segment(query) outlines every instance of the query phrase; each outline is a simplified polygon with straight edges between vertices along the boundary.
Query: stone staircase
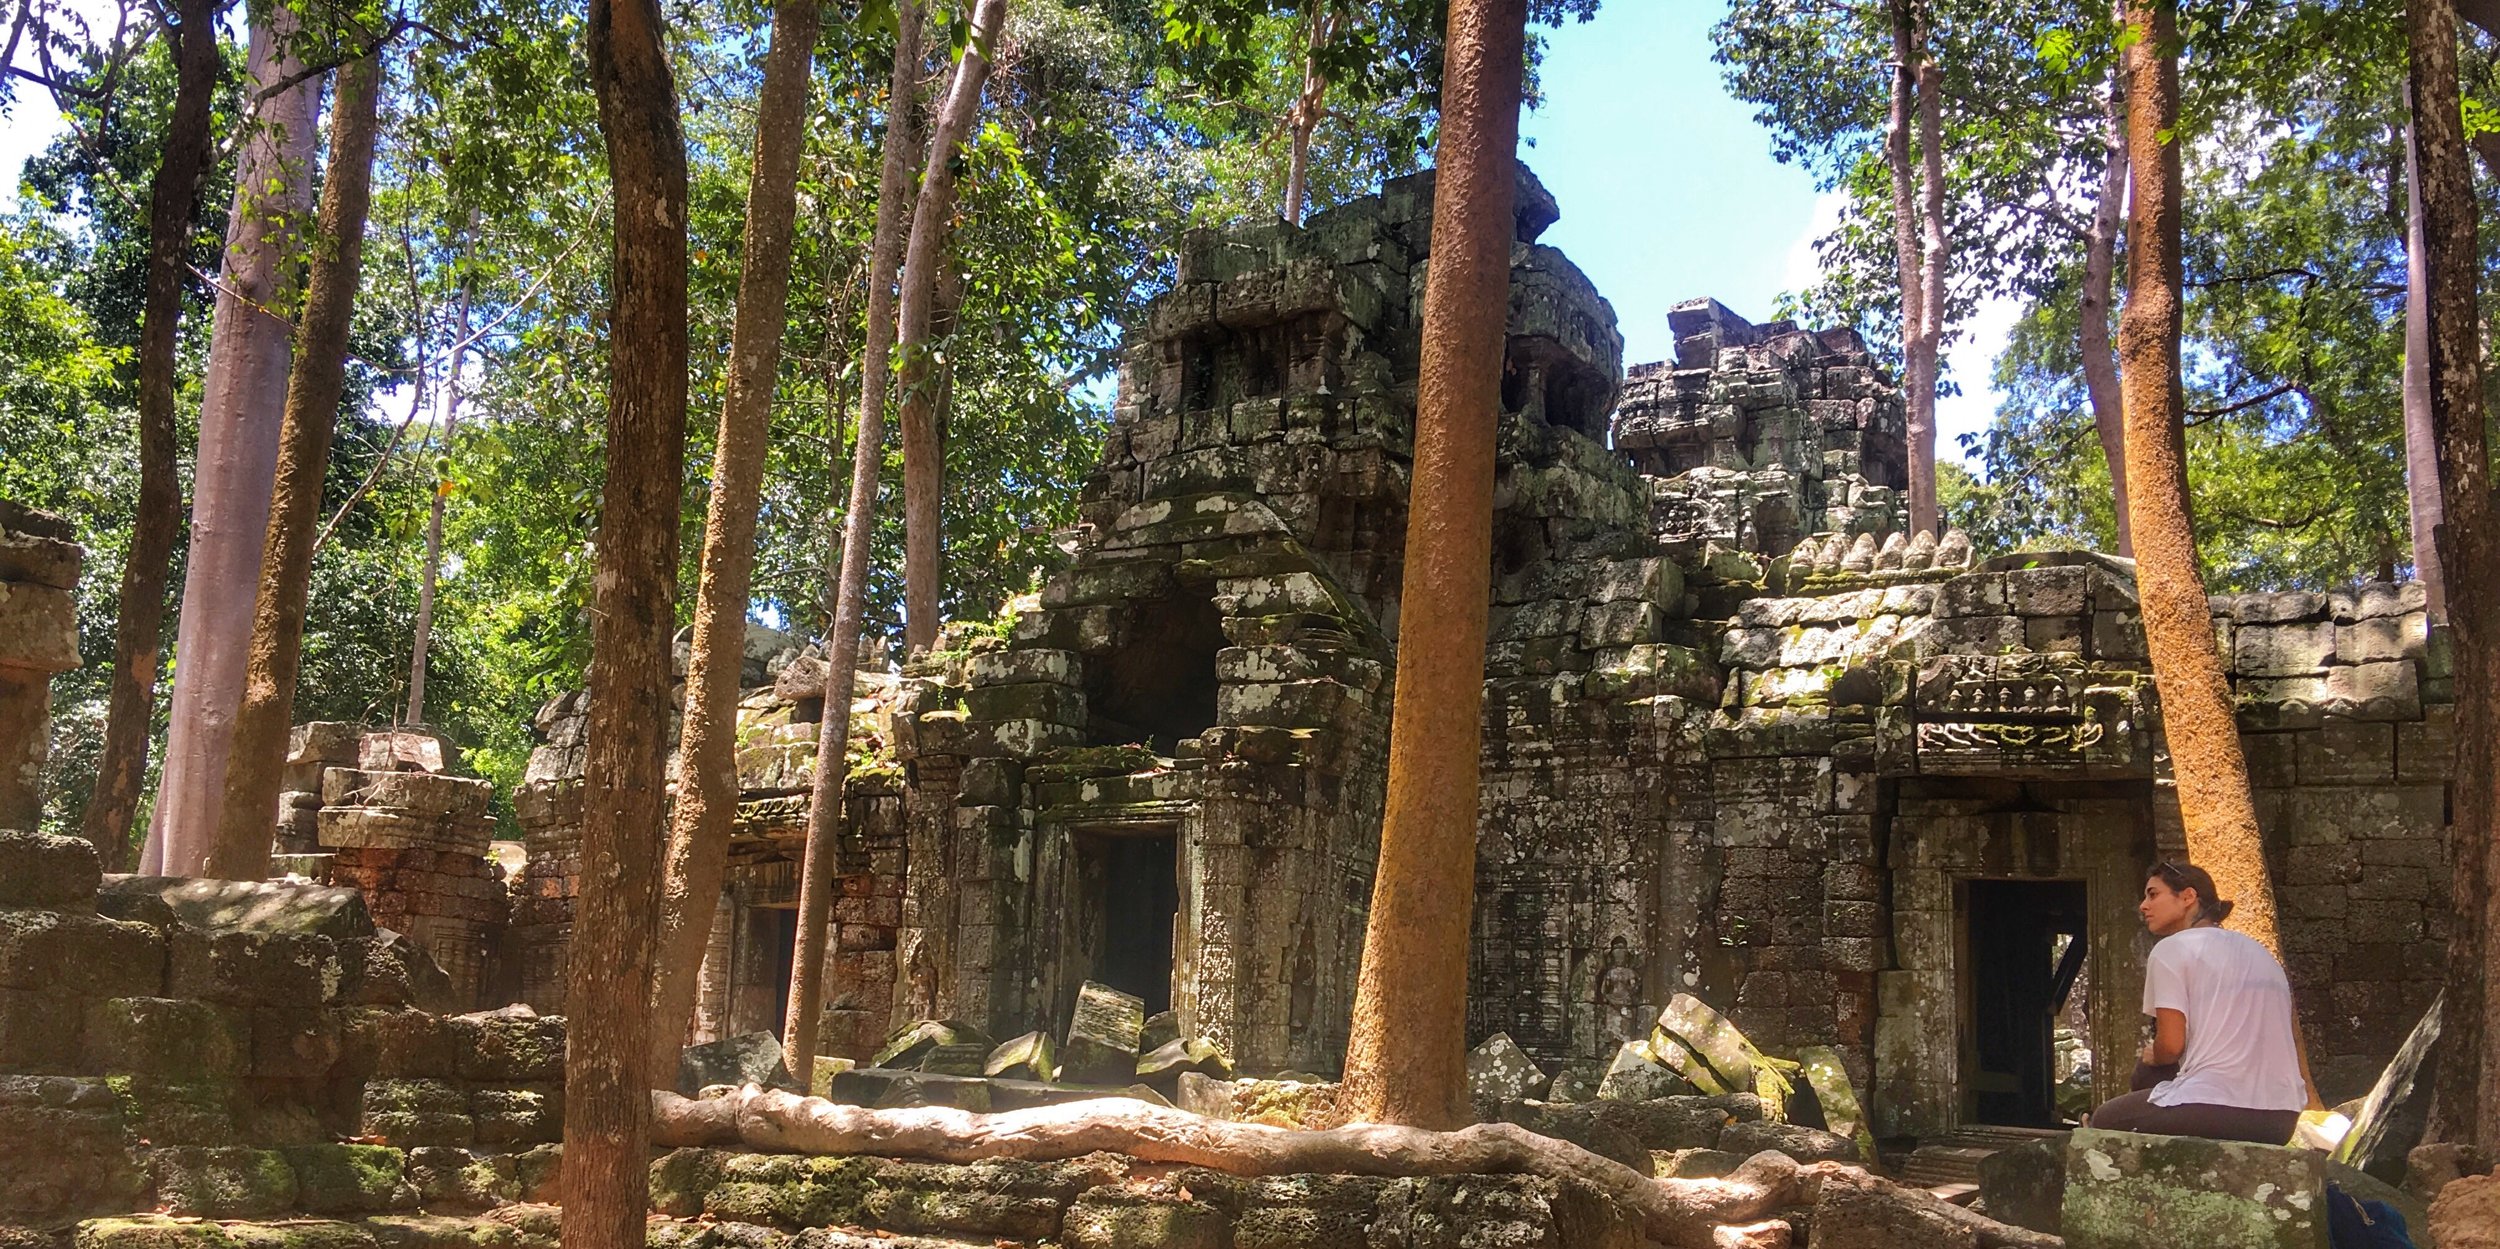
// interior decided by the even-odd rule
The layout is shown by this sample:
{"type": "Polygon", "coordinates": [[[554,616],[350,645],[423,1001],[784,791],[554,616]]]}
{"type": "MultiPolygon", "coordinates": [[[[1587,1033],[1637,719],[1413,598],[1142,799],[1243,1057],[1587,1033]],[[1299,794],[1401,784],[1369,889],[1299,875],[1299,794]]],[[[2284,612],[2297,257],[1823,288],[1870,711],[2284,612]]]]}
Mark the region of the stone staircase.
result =
{"type": "Polygon", "coordinates": [[[1922,1139],[1916,1148],[1896,1158],[1886,1158],[1894,1176],[1903,1183],[1933,1190],[1967,1193],[1976,1191],[1981,1160],[1996,1152],[2064,1134],[2063,1130],[1977,1125],[1967,1125],[1943,1136],[1922,1139]]]}

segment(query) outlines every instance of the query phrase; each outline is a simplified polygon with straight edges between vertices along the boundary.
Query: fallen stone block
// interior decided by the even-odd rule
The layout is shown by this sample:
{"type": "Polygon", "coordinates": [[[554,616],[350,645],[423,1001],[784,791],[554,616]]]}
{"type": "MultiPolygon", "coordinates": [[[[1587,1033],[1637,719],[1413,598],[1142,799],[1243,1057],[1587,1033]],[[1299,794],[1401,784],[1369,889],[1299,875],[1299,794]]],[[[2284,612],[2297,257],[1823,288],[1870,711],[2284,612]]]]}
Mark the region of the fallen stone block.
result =
{"type": "Polygon", "coordinates": [[[940,1045],[987,1041],[978,1028],[958,1020],[920,1020],[901,1026],[891,1033],[866,1065],[877,1068],[901,1069],[917,1067],[931,1049],[940,1045]]]}
{"type": "Polygon", "coordinates": [[[1060,1048],[1063,1078],[1073,1082],[1110,1084],[1125,1082],[1134,1077],[1145,1014],[1142,999],[1090,980],[1081,986],[1064,1044],[1060,1048]]]}
{"type": "Polygon", "coordinates": [[[1693,1084],[1655,1060],[1646,1042],[1627,1042],[1620,1047],[1594,1092],[1594,1099],[1644,1101],[1693,1093],[1693,1084]]]}
{"type": "MultiPolygon", "coordinates": [[[[1915,1201],[1904,1191],[1880,1184],[1859,1185],[1825,1184],[1814,1203],[1810,1249],[1980,1249],[1978,1229],[1955,1220],[1935,1206],[1915,1201]]],[[[2148,1242],[2187,1248],[2193,1241],[2148,1242]]]]}
{"type": "Polygon", "coordinates": [[[1228,1080],[1233,1072],[1233,1063],[1220,1047],[1202,1037],[1174,1038],[1138,1058],[1134,1074],[1138,1080],[1151,1086],[1170,1087],[1184,1074],[1193,1073],[1228,1080]]]}
{"type": "Polygon", "coordinates": [[[1767,1150],[1783,1153],[1802,1162],[1830,1161],[1864,1163],[1870,1160],[1861,1156],[1854,1141],[1830,1132],[1775,1120],[1763,1119],[1758,1121],[1729,1123],[1720,1134],[1717,1148],[1746,1157],[1767,1150]]]}
{"type": "Polygon", "coordinates": [[[2066,1181],[2066,1137],[2057,1135],[1988,1154],[1978,1163],[1979,1195],[1989,1216],[2005,1223],[2053,1235],[2060,1233],[2066,1181]]]}
{"type": "Polygon", "coordinates": [[[786,1068],[785,1052],[778,1039],[769,1032],[755,1031],[681,1050],[675,1086],[682,1096],[695,1096],[703,1088],[716,1085],[738,1086],[750,1084],[801,1092],[786,1068]]]}
{"type": "Polygon", "coordinates": [[[2142,1249],[2147,1246],[2196,1246],[2200,1249],[2327,1249],[2326,1156],[2318,1152],[2235,1142],[2085,1129],[2073,1132],[2066,1151],[2066,1190],[2061,1206],[2062,1233],[2070,1249],[2142,1249]]]}
{"type": "Polygon", "coordinates": [[[1477,1101],[1498,1104],[1540,1097],[1550,1082],[1549,1078],[1506,1032],[1497,1032],[1470,1051],[1467,1062],[1470,1098],[1477,1101]]]}
{"type": "Polygon", "coordinates": [[[1655,1167],[1648,1148],[1631,1133],[1598,1113],[1599,1103],[1564,1105],[1532,1101],[1506,1104],[1501,1109],[1503,1119],[1543,1136],[1565,1141],[1621,1163],[1644,1175],[1652,1174],[1655,1167]]]}
{"type": "Polygon", "coordinates": [[[2443,1049],[2441,1044],[2443,995],[2431,1003],[2368,1093],[2351,1127],[2334,1152],[2335,1159],[2392,1183],[2404,1180],[2407,1154],[2421,1141],[2428,1119],[2434,1073],[2443,1049]]]}
{"type": "Polygon", "coordinates": [[[178,923],[209,932],[233,931],[346,939],[373,936],[376,930],[361,894],[355,889],[282,881],[247,882],[173,877],[116,877],[108,891],[120,894],[150,894],[163,902],[178,923]]]}
{"type": "Polygon", "coordinates": [[[1055,1048],[1048,1032],[1033,1031],[1009,1040],[994,1048],[985,1058],[980,1074],[988,1077],[1032,1081],[1048,1081],[1056,1075],[1055,1048]]]}
{"type": "Polygon", "coordinates": [[[936,1074],[976,1077],[986,1074],[983,1069],[988,1052],[993,1048],[985,1039],[958,1043],[936,1045],[927,1051],[919,1065],[920,1070],[936,1074]]]}
{"type": "Polygon", "coordinates": [[[1833,1133],[1850,1140],[1856,1145],[1861,1159],[1872,1160],[1875,1156],[1875,1142],[1865,1113],[1839,1053],[1829,1046],[1803,1046],[1797,1052],[1805,1080],[1823,1114],[1825,1127],[1833,1133]]]}

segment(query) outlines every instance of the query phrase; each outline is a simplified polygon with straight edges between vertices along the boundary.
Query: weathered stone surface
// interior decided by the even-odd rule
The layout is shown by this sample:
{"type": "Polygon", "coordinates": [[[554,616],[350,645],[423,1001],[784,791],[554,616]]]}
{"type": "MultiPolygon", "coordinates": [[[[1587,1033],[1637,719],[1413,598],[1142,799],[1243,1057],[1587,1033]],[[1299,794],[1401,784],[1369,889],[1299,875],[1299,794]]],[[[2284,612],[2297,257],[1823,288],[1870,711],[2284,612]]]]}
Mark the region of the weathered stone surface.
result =
{"type": "Polygon", "coordinates": [[[565,1058],[565,1029],[562,1017],[538,1017],[524,1004],[459,1016],[445,1022],[458,1062],[458,1074],[467,1079],[510,1082],[544,1081],[562,1078],[565,1058]]]}
{"type": "Polygon", "coordinates": [[[2241,1143],[2085,1129],[2076,1130],[2068,1143],[2061,1231],[2071,1249],[2131,1249],[2148,1244],[2193,1245],[2215,1249],[2326,1249],[2325,1157],[2314,1152],[2241,1143]]]}
{"type": "Polygon", "coordinates": [[[244,1074],[251,1044],[248,1016],[236,1009],[190,1000],[149,997],[128,997],[102,1000],[87,1010],[84,1034],[86,1066],[97,1073],[136,1074],[176,1082],[226,1079],[244,1074]]]}
{"type": "Polygon", "coordinates": [[[1194,1073],[1221,1079],[1230,1079],[1234,1066],[1221,1048],[1203,1037],[1177,1037],[1138,1057],[1134,1070],[1135,1078],[1152,1086],[1169,1086],[1183,1073],[1194,1073]]]}
{"type": "Polygon", "coordinates": [[[1628,1042],[1621,1045],[1594,1093],[1596,1099],[1643,1101],[1692,1093],[1694,1089],[1689,1082],[1653,1059],[1646,1042],[1628,1042]]]}
{"type": "Polygon", "coordinates": [[[1558,1065],[1546,1093],[1546,1100],[1559,1104],[1584,1102],[1596,1098],[1609,1065],[1591,1060],[1568,1060],[1558,1065]]]}
{"type": "Polygon", "coordinates": [[[374,1079],[363,1084],[360,1134],[403,1149],[421,1146],[468,1146],[477,1136],[468,1092],[457,1083],[431,1079],[374,1079]]]}
{"type": "Polygon", "coordinates": [[[1749,1122],[1730,1123],[1720,1134],[1716,1147],[1725,1151],[1746,1156],[1767,1150],[1780,1152],[1802,1161],[1828,1161],[1865,1162],[1853,1140],[1829,1132],[1789,1123],[1765,1119],[1749,1122]]]}
{"type": "Polygon", "coordinates": [[[373,936],[376,930],[362,896],[356,890],[280,881],[246,882],[170,877],[116,877],[109,891],[118,894],[149,894],[162,900],[178,923],[205,931],[307,936],[347,939],[373,936]]]}
{"type": "Polygon", "coordinates": [[[1646,1145],[1621,1125],[1607,1121],[1597,1110],[1606,1103],[1599,1102],[1577,1105],[1560,1105],[1531,1101],[1506,1104],[1500,1108],[1503,1119],[1541,1135],[1566,1141],[1630,1167],[1644,1175],[1653,1174],[1654,1164],[1646,1145]]]}
{"type": "Polygon", "coordinates": [[[1679,1042],[1707,1061],[1726,1091],[1739,1092],[1752,1090],[1759,1051],[1730,1020],[1689,993],[1675,994],[1657,1021],[1656,1030],[1679,1042]]]}
{"type": "Polygon", "coordinates": [[[1829,1046],[1810,1045],[1801,1047],[1797,1052],[1803,1075],[1821,1110],[1827,1130],[1854,1143],[1861,1159],[1872,1160],[1875,1155],[1874,1139],[1867,1117],[1840,1054],[1829,1046]]]}
{"type": "Polygon", "coordinates": [[[1470,1051],[1467,1066],[1471,1099],[1494,1103],[1521,1101],[1544,1093],[1549,1078],[1506,1033],[1496,1033],[1470,1051]]]}
{"type": "Polygon", "coordinates": [[[0,1223],[22,1220],[43,1225],[88,1215],[133,1209],[148,1182],[125,1148],[125,1121],[112,1088],[100,1081],[54,1076],[0,1075],[0,1223]]]}
{"type": "Polygon", "coordinates": [[[417,1193],[406,1179],[404,1153],[398,1149],[368,1145],[310,1145],[289,1147],[282,1151],[296,1178],[298,1204],[306,1211],[322,1214],[359,1214],[414,1207],[417,1193]]]}
{"type": "Polygon", "coordinates": [[[2444,1047],[2440,1044],[2442,1000],[2435,999],[2367,1094],[2359,1114],[2335,1152],[2336,1159],[2390,1183],[2403,1181],[2408,1153],[2420,1143],[2428,1122],[2433,1073],[2444,1047]]]}
{"type": "Polygon", "coordinates": [[[978,1029],[969,1024],[954,1020],[921,1020],[902,1025],[890,1034],[869,1061],[868,1067],[899,1069],[918,1067],[932,1049],[942,1045],[979,1043],[986,1041],[978,1029]]]}
{"type": "Polygon", "coordinates": [[[84,909],[92,907],[101,879],[92,845],[82,840],[36,832],[0,829],[0,907],[31,907],[84,909]]]}
{"type": "MultiPolygon", "coordinates": [[[[1976,1229],[1953,1220],[1930,1205],[1918,1203],[1899,1190],[1876,1184],[1830,1184],[1823,1185],[1815,1204],[1808,1249],[1978,1249],[1981,1243],[1976,1229]]],[[[2193,1241],[2166,1241],[2183,1247],[2193,1241]]]]}
{"type": "Polygon", "coordinates": [[[2060,1233],[2066,1180],[2066,1140],[2063,1136],[2046,1138],[1991,1153],[1978,1163],[1980,1197],[1990,1217],[1999,1221],[2053,1235],[2060,1233]]]}
{"type": "Polygon", "coordinates": [[[1122,1083],[1134,1077],[1138,1060],[1137,1048],[1145,1016],[1142,999],[1089,980],[1081,986],[1066,1038],[1060,1050],[1063,1078],[1078,1083],[1122,1083]]]}
{"type": "Polygon", "coordinates": [[[681,1050],[676,1083],[680,1095],[692,1096],[707,1086],[753,1084],[802,1092],[787,1071],[784,1052],[778,1039],[768,1032],[752,1032],[681,1050]]]}
{"type": "Polygon", "coordinates": [[[984,1076],[1019,1080],[1046,1081],[1053,1079],[1057,1073],[1055,1050],[1050,1033],[1033,1031],[1001,1043],[986,1056],[981,1072],[984,1076]]]}
{"type": "Polygon", "coordinates": [[[149,1153],[149,1167],[160,1207],[170,1214],[211,1218],[262,1218],[291,1209],[297,1201],[297,1178],[285,1155],[276,1151],[238,1147],[157,1149],[149,1153]]]}
{"type": "Polygon", "coordinates": [[[2500,1249],[2500,1174],[2468,1176],[2444,1187],[2430,1206],[2427,1229],[2430,1241],[2443,1249],[2500,1249]]]}

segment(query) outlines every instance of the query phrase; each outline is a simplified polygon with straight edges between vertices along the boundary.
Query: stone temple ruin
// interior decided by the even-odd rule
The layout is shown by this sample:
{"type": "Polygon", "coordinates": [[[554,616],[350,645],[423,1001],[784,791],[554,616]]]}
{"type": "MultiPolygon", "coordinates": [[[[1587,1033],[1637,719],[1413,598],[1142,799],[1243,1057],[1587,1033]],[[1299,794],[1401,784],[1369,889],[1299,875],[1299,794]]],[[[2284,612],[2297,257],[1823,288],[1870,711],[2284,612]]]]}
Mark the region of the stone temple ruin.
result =
{"type": "MultiPolygon", "coordinates": [[[[1695,1092],[1650,1037],[1671,1002],[1709,1002],[1772,1055],[1823,1054],[1862,1091],[1869,1128],[1888,1141],[2060,1123],[2073,1071],[2125,1072],[2139,1044],[2141,867],[2183,845],[2128,562],[2074,550],[1976,556],[1963,536],[1904,535],[1902,397],[1854,333],[1752,323],[1708,299],[1674,309],[1675,360],[1624,368],[1614,311],[1562,253],[1535,242],[1557,210],[1523,180],[1502,396],[1469,1027],[1560,1103],[1640,1067],[1665,1091],[1695,1092]]],[[[1383,799],[1432,183],[1427,173],[1294,225],[1194,234],[1122,353],[1118,405],[1060,568],[997,629],[950,628],[945,648],[832,690],[820,659],[758,633],[740,713],[741,811],[690,1042],[780,1028],[816,733],[826,697],[853,696],[856,720],[822,1032],[826,1054],[868,1061],[899,1025],[949,1019],[990,1038],[1064,1031],[1089,983],[1124,992],[1254,1073],[1335,1071],[1345,1047],[1383,799]]],[[[2213,599],[2281,900],[2284,943],[2321,1092],[2331,1104],[2366,1092],[2438,992],[2452,693],[2446,630],[2429,625],[2415,584],[2213,599]]],[[[581,820],[584,697],[551,701],[516,809],[522,863],[511,876],[487,858],[486,794],[355,734],[299,731],[281,848],[330,856],[329,877],[434,956],[446,1005],[561,1011],[581,820]]],[[[486,1142],[489,1087],[547,1095],[539,1065],[481,1071],[359,1062],[408,1088],[305,1091],[318,1116],[461,1114],[445,1145],[486,1142]]],[[[526,1193],[544,1125],[510,1128],[516,1158],[478,1183],[526,1193]]]]}
{"type": "MultiPolygon", "coordinates": [[[[1853,333],[1751,323],[1707,299],[1674,310],[1675,360],[1623,369],[1613,310],[1563,254],[1534,242],[1556,210],[1524,182],[1504,383],[1470,1005],[1474,1037],[1505,1033],[1545,1068],[1605,1066],[1681,991],[1717,1005],[1768,1051],[1833,1046],[1886,1137],[1934,1136],[1968,1124],[2055,1124],[2058,1079],[2076,1066],[2126,1071],[2138,1044],[2140,868],[2182,846],[2128,563],[2079,551],[1976,557],[1961,536],[1904,538],[1901,396],[1853,333]]],[[[1431,184],[1428,174],[1290,226],[1195,234],[1123,352],[1118,405],[1062,568],[994,636],[952,631],[949,649],[861,682],[870,766],[854,774],[826,1029],[830,1051],[865,1059],[890,1027],[919,1018],[964,1019],[994,1037],[1063,1028],[1087,980],[1129,991],[1253,1070],[1332,1070],[1342,1056],[1381,808],[1431,184]]],[[[2217,597],[2213,604],[2280,888],[2289,961],[2327,1100],[2363,1093],[2436,993],[2451,694],[2445,632],[2428,627],[2417,585],[2217,597]]],[[[741,833],[695,1040],[776,1025],[823,672],[799,663],[748,696],[741,833]]],[[[530,859],[512,931],[530,1001],[555,1009],[580,734],[578,698],[550,706],[546,747],[519,802],[530,859]]]]}

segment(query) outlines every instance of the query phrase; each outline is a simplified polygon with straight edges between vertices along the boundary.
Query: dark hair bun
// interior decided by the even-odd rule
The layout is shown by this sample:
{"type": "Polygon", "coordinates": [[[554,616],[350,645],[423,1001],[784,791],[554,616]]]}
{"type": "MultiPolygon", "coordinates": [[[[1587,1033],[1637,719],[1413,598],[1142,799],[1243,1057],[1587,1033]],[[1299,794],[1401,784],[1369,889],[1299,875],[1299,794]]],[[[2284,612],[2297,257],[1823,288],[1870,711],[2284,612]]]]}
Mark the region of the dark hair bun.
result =
{"type": "Polygon", "coordinates": [[[2235,903],[2229,900],[2221,900],[2211,904],[2209,908],[2210,917],[2217,922],[2226,921],[2234,909],[2235,903]]]}

